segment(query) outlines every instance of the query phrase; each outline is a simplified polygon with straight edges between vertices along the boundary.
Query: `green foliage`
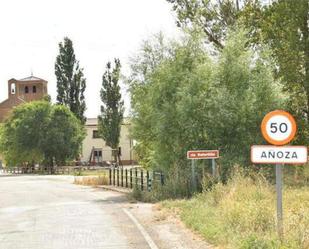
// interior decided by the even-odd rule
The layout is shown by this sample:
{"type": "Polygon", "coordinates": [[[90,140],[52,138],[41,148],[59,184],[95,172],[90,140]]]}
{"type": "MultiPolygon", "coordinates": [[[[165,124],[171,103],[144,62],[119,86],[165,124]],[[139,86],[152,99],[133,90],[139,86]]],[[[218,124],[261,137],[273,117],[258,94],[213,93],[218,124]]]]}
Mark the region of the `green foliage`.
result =
{"type": "Polygon", "coordinates": [[[260,0],[195,0],[166,0],[173,5],[173,9],[177,15],[177,22],[178,26],[201,29],[206,36],[208,41],[218,49],[223,49],[225,45],[225,41],[229,30],[234,27],[238,23],[248,24],[246,27],[250,28],[253,23],[252,17],[247,14],[260,9],[260,0]]]}
{"type": "Polygon", "coordinates": [[[79,65],[79,61],[77,61],[75,55],[72,42],[69,38],[65,37],[63,42],[59,44],[59,54],[56,59],[55,68],[55,72],[57,80],[57,100],[59,104],[62,104],[68,107],[83,124],[86,120],[84,114],[86,107],[85,101],[84,92],[86,88],[86,79],[84,78],[83,69],[79,65]]]}
{"type": "Polygon", "coordinates": [[[174,43],[170,46],[168,56],[161,56],[162,60],[144,77],[139,77],[142,81],[133,81],[131,89],[133,112],[133,136],[139,142],[138,147],[139,156],[152,168],[160,168],[167,172],[171,169],[181,171],[188,167],[186,157],[186,151],[194,149],[220,149],[223,159],[221,163],[224,175],[234,163],[244,164],[249,162],[249,152],[251,144],[258,144],[262,142],[259,127],[263,116],[269,111],[283,106],[284,98],[281,93],[280,86],[272,77],[272,68],[266,52],[254,53],[246,47],[246,35],[244,31],[231,33],[225,47],[219,57],[213,59],[208,56],[198,36],[189,38],[178,44],[174,43]]]}
{"type": "Polygon", "coordinates": [[[251,172],[250,177],[238,170],[229,180],[226,185],[220,183],[213,186],[213,188],[188,200],[167,201],[163,202],[163,206],[171,210],[175,210],[186,225],[200,234],[209,242],[222,248],[244,248],[248,249],[255,248],[291,248],[308,248],[309,244],[308,228],[309,226],[309,204],[307,200],[309,196],[309,187],[297,188],[284,188],[284,239],[282,244],[277,235],[276,226],[276,201],[274,187],[267,182],[263,176],[251,172]]]}
{"type": "Polygon", "coordinates": [[[44,162],[48,165],[53,165],[54,161],[59,164],[71,159],[75,159],[78,155],[80,151],[80,146],[85,134],[80,122],[69,109],[63,106],[53,105],[46,101],[38,101],[21,105],[15,108],[11,116],[3,125],[1,129],[0,150],[9,166],[22,165],[31,165],[44,162]]]}
{"type": "Polygon", "coordinates": [[[297,119],[299,133],[294,143],[303,144],[307,144],[309,135],[309,28],[308,24],[309,20],[309,2],[306,0],[300,0],[296,1],[286,0],[265,1],[259,0],[225,0],[221,1],[217,0],[213,1],[207,0],[166,0],[173,5],[173,8],[177,15],[177,23],[181,26],[185,26],[191,29],[197,28],[202,30],[207,40],[220,50],[225,46],[227,37],[229,32],[234,29],[238,30],[237,25],[242,25],[248,29],[248,35],[249,39],[246,45],[258,50],[266,43],[271,48],[270,53],[277,67],[273,67],[273,72],[284,84],[284,90],[288,97],[288,104],[286,109],[294,115],[297,119]]]}
{"type": "Polygon", "coordinates": [[[64,164],[67,160],[74,159],[78,156],[80,152],[81,144],[84,138],[84,132],[80,122],[69,109],[64,106],[56,105],[52,106],[49,118],[50,120],[47,126],[43,147],[44,149],[44,154],[45,158],[54,158],[58,165],[64,164]]]}
{"type": "Polygon", "coordinates": [[[191,182],[188,178],[185,170],[181,172],[174,170],[170,170],[169,175],[168,173],[164,179],[164,185],[157,179],[152,182],[151,191],[143,191],[138,187],[134,187],[131,197],[136,200],[153,203],[169,199],[175,199],[185,197],[191,197],[193,193],[190,188],[191,182]]]}
{"type": "Polygon", "coordinates": [[[297,119],[299,129],[297,143],[308,144],[309,130],[309,28],[308,24],[309,20],[309,2],[306,0],[291,1],[287,0],[279,0],[270,5],[265,8],[261,17],[261,28],[262,38],[265,43],[269,44],[272,54],[275,59],[278,66],[275,72],[277,77],[281,78],[284,83],[284,90],[288,93],[289,97],[288,109],[297,119]]]}
{"type": "Polygon", "coordinates": [[[124,103],[121,99],[121,95],[119,81],[121,65],[119,59],[115,59],[115,68],[111,69],[111,62],[107,63],[107,69],[103,76],[102,87],[100,93],[102,103],[101,108],[101,114],[102,115],[98,116],[99,122],[99,131],[102,137],[105,141],[106,145],[114,149],[113,154],[115,158],[115,161],[117,161],[117,151],[119,144],[121,125],[123,121],[124,107],[124,103]]]}

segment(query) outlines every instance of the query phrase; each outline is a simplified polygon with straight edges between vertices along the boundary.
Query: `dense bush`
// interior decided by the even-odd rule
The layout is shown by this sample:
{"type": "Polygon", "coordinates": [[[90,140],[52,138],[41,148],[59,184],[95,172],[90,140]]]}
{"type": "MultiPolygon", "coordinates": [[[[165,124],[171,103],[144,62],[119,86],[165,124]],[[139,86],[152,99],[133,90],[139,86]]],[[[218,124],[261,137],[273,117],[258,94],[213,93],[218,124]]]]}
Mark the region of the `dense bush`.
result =
{"type": "Polygon", "coordinates": [[[156,44],[147,43],[139,56],[139,60],[134,61],[132,67],[133,72],[129,82],[132,97],[133,117],[133,137],[138,141],[137,150],[144,165],[155,169],[159,168],[169,174],[171,169],[181,171],[189,167],[186,157],[186,151],[194,149],[219,149],[221,153],[220,165],[222,179],[225,180],[229,170],[234,164],[249,165],[250,145],[263,143],[260,131],[260,124],[264,115],[271,110],[283,107],[285,98],[281,92],[280,84],[272,77],[272,67],[265,51],[253,52],[246,46],[246,34],[243,30],[237,33],[231,33],[223,51],[216,57],[208,55],[202,42],[195,36],[186,37],[182,42],[167,45],[160,38],[156,44]],[[151,62],[156,58],[155,64],[151,62]]]}

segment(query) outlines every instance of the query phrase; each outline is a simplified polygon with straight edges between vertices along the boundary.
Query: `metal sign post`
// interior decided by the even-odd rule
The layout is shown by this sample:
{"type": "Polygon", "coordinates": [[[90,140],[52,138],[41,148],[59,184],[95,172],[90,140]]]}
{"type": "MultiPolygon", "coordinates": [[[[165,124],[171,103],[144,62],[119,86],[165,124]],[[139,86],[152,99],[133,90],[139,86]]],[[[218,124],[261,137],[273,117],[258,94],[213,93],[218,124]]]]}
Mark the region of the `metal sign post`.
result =
{"type": "Polygon", "coordinates": [[[194,192],[196,189],[196,182],[195,167],[195,160],[191,160],[191,172],[192,186],[194,192]]]}
{"type": "Polygon", "coordinates": [[[283,238],[283,215],[282,196],[282,185],[283,181],[282,176],[282,164],[276,164],[276,184],[277,202],[277,226],[278,234],[281,239],[283,238]]]}
{"type": "Polygon", "coordinates": [[[219,158],[219,151],[217,150],[195,150],[193,151],[187,151],[187,159],[189,159],[191,160],[191,164],[192,186],[193,190],[195,191],[197,187],[196,176],[195,170],[196,166],[196,160],[207,159],[211,159],[212,161],[212,174],[215,178],[216,174],[216,168],[215,159],[219,158]]]}
{"type": "Polygon", "coordinates": [[[261,125],[261,131],[264,139],[272,145],[255,145],[251,147],[251,162],[255,164],[276,164],[276,182],[277,204],[277,227],[278,237],[282,240],[284,235],[283,222],[282,188],[283,182],[282,164],[293,164],[298,165],[305,164],[308,160],[308,146],[284,146],[292,141],[295,136],[297,129],[296,122],[292,115],[287,112],[281,110],[277,110],[267,114],[264,118],[261,125]]]}
{"type": "Polygon", "coordinates": [[[212,175],[215,179],[216,175],[216,168],[215,159],[212,159],[212,175]]]}

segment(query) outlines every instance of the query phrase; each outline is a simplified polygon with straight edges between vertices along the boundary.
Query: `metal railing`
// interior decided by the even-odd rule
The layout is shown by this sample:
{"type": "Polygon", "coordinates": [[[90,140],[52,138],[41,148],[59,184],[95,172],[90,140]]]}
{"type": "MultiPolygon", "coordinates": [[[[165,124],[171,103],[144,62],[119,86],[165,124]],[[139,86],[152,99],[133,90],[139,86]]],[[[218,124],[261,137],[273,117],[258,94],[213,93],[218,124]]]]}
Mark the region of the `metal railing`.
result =
{"type": "Polygon", "coordinates": [[[109,184],[115,186],[127,188],[137,188],[143,191],[145,190],[150,191],[154,185],[155,184],[164,185],[164,176],[162,172],[156,171],[152,171],[146,170],[139,168],[124,169],[120,168],[110,168],[109,171],[109,184]]]}

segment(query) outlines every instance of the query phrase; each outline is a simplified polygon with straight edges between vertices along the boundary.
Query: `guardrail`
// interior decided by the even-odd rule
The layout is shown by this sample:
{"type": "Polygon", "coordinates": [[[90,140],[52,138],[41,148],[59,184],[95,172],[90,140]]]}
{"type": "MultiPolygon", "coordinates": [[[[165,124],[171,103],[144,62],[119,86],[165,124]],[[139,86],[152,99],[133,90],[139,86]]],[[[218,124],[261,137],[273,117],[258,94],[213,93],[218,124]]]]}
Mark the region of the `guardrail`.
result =
{"type": "Polygon", "coordinates": [[[143,191],[151,191],[154,185],[164,185],[165,178],[163,173],[159,171],[153,171],[145,170],[141,168],[111,168],[101,168],[78,166],[65,166],[61,167],[54,167],[53,169],[46,167],[41,167],[37,168],[31,167],[26,168],[24,167],[13,167],[3,168],[2,171],[3,173],[14,174],[55,174],[62,175],[60,174],[77,175],[82,175],[83,171],[93,170],[94,172],[97,170],[106,170],[109,178],[109,185],[117,186],[127,188],[137,188],[143,191]]]}
{"type": "Polygon", "coordinates": [[[154,184],[164,185],[164,176],[162,172],[156,171],[151,171],[145,170],[138,168],[125,169],[119,168],[110,168],[109,171],[109,184],[115,186],[117,186],[127,188],[137,188],[143,191],[146,190],[150,192],[154,184]]]}
{"type": "Polygon", "coordinates": [[[31,167],[6,167],[2,169],[3,174],[4,173],[11,174],[81,174],[81,172],[94,169],[96,167],[92,167],[86,166],[88,167],[80,166],[59,166],[61,167],[56,167],[52,168],[48,167],[37,167],[39,168],[31,167]]]}

